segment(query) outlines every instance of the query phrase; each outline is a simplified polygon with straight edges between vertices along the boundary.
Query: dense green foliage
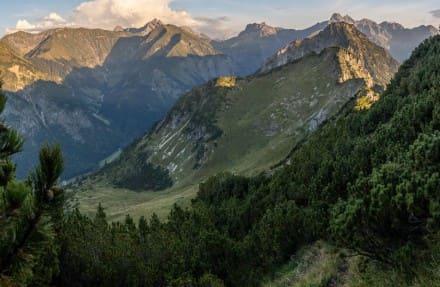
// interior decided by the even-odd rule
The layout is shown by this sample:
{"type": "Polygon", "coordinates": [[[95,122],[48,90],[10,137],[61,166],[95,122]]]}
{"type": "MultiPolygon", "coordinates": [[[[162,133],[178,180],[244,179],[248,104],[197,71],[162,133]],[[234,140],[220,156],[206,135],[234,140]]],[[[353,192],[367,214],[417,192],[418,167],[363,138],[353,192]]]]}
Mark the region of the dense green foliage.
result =
{"type": "Polygon", "coordinates": [[[412,270],[424,257],[429,246],[435,246],[440,224],[440,72],[440,35],[427,41],[419,47],[402,67],[380,100],[368,110],[356,111],[353,105],[312,135],[292,153],[289,164],[272,175],[262,175],[252,178],[221,174],[200,185],[198,196],[189,210],[174,207],[166,222],[161,223],[155,215],[148,221],[142,217],[136,225],[128,215],[124,223],[106,223],[104,211],[100,208],[95,218],[91,220],[75,211],[68,219],[63,234],[61,268],[63,283],[67,286],[188,286],[257,286],[264,274],[270,274],[276,266],[285,262],[303,245],[319,239],[325,239],[403,272],[407,281],[415,280],[412,270]]]}
{"type": "MultiPolygon", "coordinates": [[[[0,190],[1,198],[0,207],[1,211],[0,218],[0,286],[46,286],[52,283],[59,274],[59,266],[58,255],[60,248],[58,237],[58,232],[62,222],[62,212],[63,194],[62,190],[56,187],[56,183],[63,170],[63,162],[60,147],[47,145],[42,148],[40,154],[40,164],[28,180],[24,182],[16,182],[15,177],[15,166],[10,159],[12,155],[20,151],[23,143],[21,138],[16,131],[9,128],[3,124],[0,124],[0,190]]],[[[7,97],[0,93],[0,112],[3,111],[7,97]]]]}
{"type": "MultiPolygon", "coordinates": [[[[128,161],[131,163],[129,170],[125,169],[116,171],[118,176],[113,178],[112,182],[116,187],[142,191],[143,190],[151,190],[155,191],[164,189],[171,186],[173,182],[169,175],[169,171],[159,166],[155,166],[147,161],[148,157],[148,153],[139,153],[137,158],[128,161]]],[[[111,169],[115,170],[117,165],[116,162],[106,167],[106,169],[111,169]]],[[[127,161],[127,159],[124,154],[118,161],[127,161]]]]}

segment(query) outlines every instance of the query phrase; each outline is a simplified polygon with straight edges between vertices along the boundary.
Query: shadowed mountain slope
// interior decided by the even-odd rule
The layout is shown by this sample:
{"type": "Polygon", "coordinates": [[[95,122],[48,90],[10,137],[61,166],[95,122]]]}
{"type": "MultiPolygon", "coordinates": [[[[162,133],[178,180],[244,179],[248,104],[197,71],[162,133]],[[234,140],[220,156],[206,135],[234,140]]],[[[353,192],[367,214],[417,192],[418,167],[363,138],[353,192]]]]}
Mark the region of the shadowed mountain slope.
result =
{"type": "Polygon", "coordinates": [[[188,191],[204,179],[218,172],[229,171],[240,174],[251,175],[268,169],[286,158],[291,149],[322,123],[334,115],[352,98],[376,100],[376,90],[383,90],[399,66],[383,48],[378,47],[348,24],[337,23],[328,29],[336,29],[346,41],[357,44],[346,48],[338,45],[330,38],[322,37],[326,33],[317,34],[314,41],[329,45],[320,51],[311,50],[301,57],[271,71],[245,78],[222,77],[201,86],[182,96],[163,120],[149,133],[129,146],[115,162],[108,165],[100,172],[83,181],[76,189],[85,191],[76,193],[83,210],[94,210],[98,201],[102,201],[115,217],[129,210],[135,213],[148,206],[163,206],[161,200],[162,194],[174,192],[172,197],[187,200],[193,195],[188,191]],[[134,206],[127,200],[125,208],[120,209],[112,204],[123,194],[137,202],[134,206]],[[172,183],[172,187],[164,192],[159,192],[157,197],[139,194],[132,191],[160,190],[168,187],[172,183]],[[376,67],[382,68],[382,77],[372,77],[378,74],[376,67]],[[360,60],[359,54],[369,53],[362,56],[367,60],[360,60]]]}

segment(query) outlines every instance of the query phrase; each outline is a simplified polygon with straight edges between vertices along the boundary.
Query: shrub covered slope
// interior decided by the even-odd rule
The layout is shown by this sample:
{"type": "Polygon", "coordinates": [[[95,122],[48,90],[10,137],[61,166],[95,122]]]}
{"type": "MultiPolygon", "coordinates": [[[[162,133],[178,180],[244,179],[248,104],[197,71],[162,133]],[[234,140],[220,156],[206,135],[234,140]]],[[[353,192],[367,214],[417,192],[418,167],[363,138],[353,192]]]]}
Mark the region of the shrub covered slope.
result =
{"type": "MultiPolygon", "coordinates": [[[[433,286],[438,282],[438,235],[440,220],[440,35],[428,40],[415,50],[411,58],[405,62],[380,100],[367,110],[357,110],[354,103],[314,133],[290,155],[289,164],[272,174],[249,178],[225,174],[218,175],[201,184],[191,209],[185,210],[175,206],[166,222],[161,223],[154,215],[149,221],[142,217],[137,225],[128,215],[125,223],[108,224],[101,207],[93,220],[74,212],[65,223],[61,262],[61,273],[65,286],[224,286],[259,286],[262,279],[283,264],[302,247],[321,239],[362,258],[364,273],[373,268],[394,271],[398,279],[387,284],[433,286]]],[[[337,282],[330,278],[323,286],[337,282]]]]}

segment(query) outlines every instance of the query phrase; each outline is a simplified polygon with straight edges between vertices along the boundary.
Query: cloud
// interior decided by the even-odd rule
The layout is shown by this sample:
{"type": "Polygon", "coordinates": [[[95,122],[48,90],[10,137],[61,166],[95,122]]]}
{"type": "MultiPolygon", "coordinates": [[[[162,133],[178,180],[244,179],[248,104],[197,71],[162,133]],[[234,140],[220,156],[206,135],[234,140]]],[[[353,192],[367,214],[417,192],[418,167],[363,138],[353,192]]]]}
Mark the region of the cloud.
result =
{"type": "Polygon", "coordinates": [[[44,21],[54,23],[64,23],[67,21],[61,17],[61,16],[56,13],[50,13],[49,15],[43,18],[44,21]]]}
{"type": "Polygon", "coordinates": [[[156,18],[165,23],[188,27],[200,32],[216,38],[223,38],[235,32],[223,25],[231,20],[225,16],[215,18],[205,17],[194,17],[189,13],[183,10],[172,9],[170,5],[173,0],[92,0],[94,1],[84,2],[77,6],[70,18],[75,25],[89,27],[111,29],[117,26],[130,27],[139,27],[156,18]]]}
{"type": "Polygon", "coordinates": [[[15,29],[20,30],[24,30],[24,31],[36,29],[36,25],[31,24],[26,20],[18,20],[17,24],[16,25],[15,29]]]}
{"type": "Polygon", "coordinates": [[[16,31],[39,32],[43,30],[65,26],[76,26],[94,28],[112,29],[117,26],[130,27],[140,27],[155,18],[159,19],[165,23],[189,27],[199,32],[204,33],[216,38],[223,38],[232,34],[234,32],[223,24],[231,20],[226,17],[211,18],[207,17],[193,17],[187,11],[172,9],[169,4],[174,0],[93,0],[81,3],[71,12],[64,18],[58,14],[53,12],[46,16],[35,21],[30,21],[26,19],[20,19],[14,28],[10,28],[6,30],[8,34],[16,31]]]}
{"type": "Polygon", "coordinates": [[[32,32],[39,32],[43,30],[55,28],[63,26],[67,26],[69,25],[66,20],[56,13],[53,12],[48,15],[40,19],[34,24],[30,23],[27,19],[22,19],[18,20],[15,27],[6,29],[6,33],[11,33],[19,31],[32,32]]]}
{"type": "Polygon", "coordinates": [[[71,16],[73,22],[77,25],[89,27],[97,27],[111,29],[118,25],[126,27],[139,27],[156,17],[166,23],[170,23],[182,26],[196,26],[200,23],[185,11],[178,11],[171,9],[169,5],[172,0],[94,0],[81,3],[73,12],[71,16]]]}
{"type": "Polygon", "coordinates": [[[202,17],[198,17],[194,18],[198,21],[198,25],[196,28],[200,33],[206,34],[216,39],[224,39],[236,34],[236,31],[228,26],[230,25],[225,25],[231,23],[231,19],[226,16],[216,17],[218,18],[202,17]]]}
{"type": "Polygon", "coordinates": [[[430,11],[430,13],[433,17],[438,18],[440,18],[440,9],[436,10],[430,11]]]}
{"type": "Polygon", "coordinates": [[[181,26],[198,27],[201,23],[195,19],[186,11],[178,11],[171,9],[169,5],[172,0],[94,0],[81,3],[65,18],[54,12],[46,16],[35,21],[30,21],[27,19],[20,19],[14,28],[8,28],[5,32],[10,33],[18,31],[35,32],[39,32],[43,30],[65,26],[77,26],[93,28],[113,29],[116,26],[120,25],[126,27],[140,27],[155,18],[159,19],[166,23],[175,24],[181,26]]]}

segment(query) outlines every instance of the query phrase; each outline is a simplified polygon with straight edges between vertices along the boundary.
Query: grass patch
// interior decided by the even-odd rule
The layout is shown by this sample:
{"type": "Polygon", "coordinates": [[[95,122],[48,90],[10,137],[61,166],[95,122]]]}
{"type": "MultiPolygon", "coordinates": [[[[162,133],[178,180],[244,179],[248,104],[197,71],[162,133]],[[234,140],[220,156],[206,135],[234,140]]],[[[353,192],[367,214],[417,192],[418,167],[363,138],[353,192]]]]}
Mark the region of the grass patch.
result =
{"type": "Polygon", "coordinates": [[[261,286],[268,287],[275,287],[296,286],[300,287],[321,286],[342,286],[344,271],[341,267],[344,265],[344,261],[336,249],[321,241],[319,241],[311,246],[307,246],[298,251],[296,255],[292,257],[291,261],[276,272],[274,278],[265,281],[261,286]]]}
{"type": "Polygon", "coordinates": [[[306,246],[299,250],[291,259],[288,263],[278,269],[271,278],[264,280],[262,286],[267,287],[290,287],[331,286],[358,287],[387,287],[391,286],[408,287],[431,287],[440,286],[440,245],[438,244],[432,247],[424,254],[420,258],[414,259],[413,274],[409,274],[392,267],[356,254],[347,250],[337,248],[326,242],[319,241],[311,245],[306,246]]]}

